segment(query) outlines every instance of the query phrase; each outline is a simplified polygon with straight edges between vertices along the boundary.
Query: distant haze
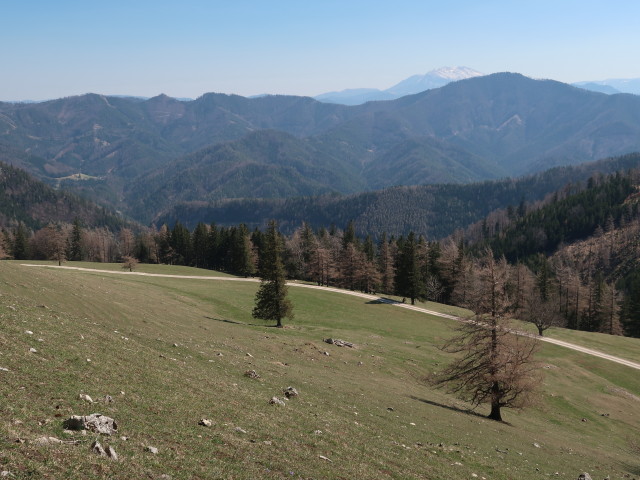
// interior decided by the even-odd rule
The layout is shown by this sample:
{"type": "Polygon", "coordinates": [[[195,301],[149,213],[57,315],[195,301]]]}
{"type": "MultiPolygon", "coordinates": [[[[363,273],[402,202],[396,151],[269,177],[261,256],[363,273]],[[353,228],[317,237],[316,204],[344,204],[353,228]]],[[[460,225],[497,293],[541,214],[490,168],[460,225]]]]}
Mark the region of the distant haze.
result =
{"type": "Polygon", "coordinates": [[[364,0],[304,2],[297,0],[225,2],[199,0],[160,2],[150,0],[93,2],[35,0],[3,3],[0,41],[3,45],[0,99],[8,101],[53,99],[93,92],[101,94],[152,97],[162,93],[177,98],[196,98],[209,91],[246,96],[261,94],[317,95],[323,92],[360,88],[384,90],[404,79],[447,65],[466,65],[485,73],[518,72],[533,78],[552,79],[567,83],[613,78],[618,79],[640,78],[637,50],[640,40],[637,20],[640,16],[640,2],[608,0],[540,0],[532,2],[457,0],[446,2],[403,0],[375,2],[364,0]]]}

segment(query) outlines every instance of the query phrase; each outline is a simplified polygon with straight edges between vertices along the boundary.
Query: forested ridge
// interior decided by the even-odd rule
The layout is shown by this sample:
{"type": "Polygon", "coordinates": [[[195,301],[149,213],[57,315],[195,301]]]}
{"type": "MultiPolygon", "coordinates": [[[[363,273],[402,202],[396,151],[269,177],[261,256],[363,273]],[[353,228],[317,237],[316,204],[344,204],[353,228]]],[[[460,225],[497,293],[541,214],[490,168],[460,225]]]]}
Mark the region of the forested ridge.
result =
{"type": "Polygon", "coordinates": [[[446,184],[399,187],[345,196],[333,194],[314,197],[308,196],[283,199],[229,199],[216,202],[193,202],[179,203],[155,219],[156,225],[172,225],[178,221],[192,229],[200,222],[227,225],[243,223],[252,228],[264,228],[270,219],[276,219],[284,233],[290,233],[304,221],[315,229],[332,225],[345,225],[352,219],[357,234],[363,237],[369,235],[378,240],[385,231],[389,235],[407,235],[411,230],[431,240],[440,239],[483,219],[496,210],[532,205],[565,187],[576,190],[595,174],[606,174],[640,167],[640,154],[631,154],[575,166],[557,167],[540,173],[519,178],[464,184],[446,184]]]}

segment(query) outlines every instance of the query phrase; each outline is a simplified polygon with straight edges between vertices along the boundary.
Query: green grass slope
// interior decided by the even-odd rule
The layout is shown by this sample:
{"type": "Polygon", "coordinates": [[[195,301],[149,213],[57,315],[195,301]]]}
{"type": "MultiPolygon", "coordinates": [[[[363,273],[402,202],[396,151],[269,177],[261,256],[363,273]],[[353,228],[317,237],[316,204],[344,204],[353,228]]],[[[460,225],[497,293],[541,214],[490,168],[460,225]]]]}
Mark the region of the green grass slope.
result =
{"type": "MultiPolygon", "coordinates": [[[[284,329],[271,328],[250,318],[257,283],[136,276],[31,267],[0,261],[0,368],[0,415],[0,471],[9,471],[16,478],[104,478],[243,479],[257,478],[348,479],[510,479],[575,478],[584,470],[594,478],[631,478],[639,476],[640,385],[638,371],[551,345],[543,345],[540,355],[546,375],[536,407],[520,412],[504,412],[509,423],[496,423],[468,410],[466,405],[419,382],[419,377],[445,363],[448,357],[435,347],[451,335],[451,321],[351,296],[294,287],[289,289],[297,317],[284,329]],[[117,419],[119,434],[99,440],[115,448],[120,458],[117,462],[90,453],[94,435],[65,435],[61,422],[70,415],[99,412],[117,419]],[[280,408],[267,402],[291,385],[301,393],[280,408]],[[44,436],[79,439],[78,444],[35,445],[32,440],[44,436]],[[355,342],[355,349],[335,347],[322,342],[327,336],[355,342]],[[201,417],[213,420],[211,428],[197,425],[201,417]],[[78,398],[82,392],[97,401],[92,405],[78,398]],[[245,378],[244,371],[254,369],[261,378],[245,378]],[[145,445],[159,448],[156,455],[145,451],[145,445]],[[102,400],[106,394],[114,397],[112,404],[102,400]]],[[[188,270],[145,266],[147,272],[188,274],[188,270]]]]}

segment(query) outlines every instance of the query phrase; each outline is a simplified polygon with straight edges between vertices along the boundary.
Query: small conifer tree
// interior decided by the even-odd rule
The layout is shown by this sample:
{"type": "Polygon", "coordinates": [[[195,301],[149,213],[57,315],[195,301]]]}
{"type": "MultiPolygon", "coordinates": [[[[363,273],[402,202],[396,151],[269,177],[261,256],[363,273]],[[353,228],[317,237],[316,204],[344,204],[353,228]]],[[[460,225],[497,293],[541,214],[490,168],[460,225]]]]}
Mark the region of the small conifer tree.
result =
{"type": "Polygon", "coordinates": [[[278,231],[276,222],[272,220],[269,224],[265,239],[264,249],[260,264],[260,271],[261,283],[255,298],[256,304],[252,312],[252,317],[268,321],[275,321],[277,327],[282,327],[282,318],[293,319],[293,311],[291,302],[287,297],[287,291],[284,268],[282,260],[282,241],[278,231]]]}

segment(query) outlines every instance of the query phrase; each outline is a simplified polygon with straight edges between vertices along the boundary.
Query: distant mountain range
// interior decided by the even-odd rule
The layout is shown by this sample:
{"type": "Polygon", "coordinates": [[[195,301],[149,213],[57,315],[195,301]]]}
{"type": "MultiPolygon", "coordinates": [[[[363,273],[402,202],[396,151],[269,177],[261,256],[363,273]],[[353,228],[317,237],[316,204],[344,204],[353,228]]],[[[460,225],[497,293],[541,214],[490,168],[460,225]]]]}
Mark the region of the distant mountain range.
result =
{"type": "Polygon", "coordinates": [[[233,95],[207,94],[193,101],[181,101],[162,95],[147,100],[90,94],[33,104],[0,103],[0,160],[22,168],[56,187],[73,191],[146,223],[184,202],[214,202],[234,198],[286,198],[332,194],[350,194],[402,185],[475,182],[532,173],[561,165],[572,165],[640,150],[640,96],[600,94],[550,80],[533,80],[518,74],[503,73],[469,78],[394,100],[353,106],[324,103],[307,97],[267,96],[251,99],[233,95]]]}
{"type": "MultiPolygon", "coordinates": [[[[385,90],[369,88],[357,88],[325,93],[315,96],[316,100],[323,102],[347,105],[359,105],[371,101],[380,101],[397,99],[403,96],[415,94],[428,90],[442,87],[452,82],[486,75],[467,67],[443,67],[431,71],[423,75],[414,75],[385,90]]],[[[596,92],[608,94],[628,93],[640,95],[640,79],[611,79],[607,80],[575,82],[573,86],[596,92]]]]}
{"type": "Polygon", "coordinates": [[[414,75],[385,90],[366,88],[349,89],[338,92],[330,92],[318,95],[313,98],[322,102],[349,105],[359,105],[369,101],[390,100],[444,86],[450,82],[455,81],[482,76],[483,74],[467,67],[444,67],[439,69],[433,70],[423,75],[414,75]]]}
{"type": "Polygon", "coordinates": [[[610,80],[592,81],[587,81],[574,83],[573,85],[585,89],[608,94],[625,93],[640,95],[640,79],[608,79],[610,80]]]}

